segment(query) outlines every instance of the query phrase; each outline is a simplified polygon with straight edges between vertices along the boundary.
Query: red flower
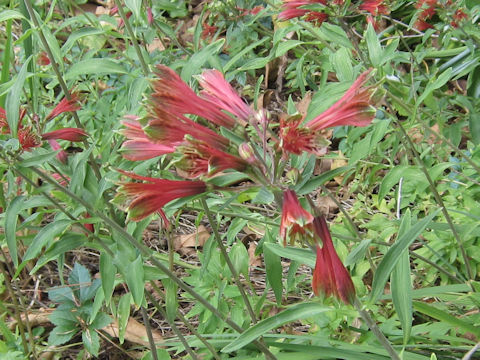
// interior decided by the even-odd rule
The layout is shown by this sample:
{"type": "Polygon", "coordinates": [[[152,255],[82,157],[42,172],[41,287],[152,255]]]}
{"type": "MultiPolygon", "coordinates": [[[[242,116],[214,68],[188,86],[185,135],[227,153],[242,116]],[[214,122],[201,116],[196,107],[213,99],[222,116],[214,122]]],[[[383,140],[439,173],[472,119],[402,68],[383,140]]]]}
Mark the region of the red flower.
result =
{"type": "Polygon", "coordinates": [[[154,22],[154,18],[151,7],[147,7],[147,20],[149,25],[150,25],[154,22]]]}
{"type": "Polygon", "coordinates": [[[419,19],[417,19],[414,25],[415,28],[420,31],[424,31],[430,28],[434,28],[434,26],[423,20],[419,19]]]}
{"type": "Polygon", "coordinates": [[[52,139],[49,139],[48,142],[53,150],[55,151],[60,150],[57,154],[56,156],[59,161],[65,164],[67,163],[68,158],[68,154],[65,152],[57,141],[52,139]]]}
{"type": "Polygon", "coordinates": [[[251,109],[240,97],[228,82],[224,78],[222,74],[217,70],[205,70],[202,74],[199,80],[200,85],[205,89],[201,93],[202,97],[212,103],[238,117],[239,118],[247,121],[253,113],[251,109]]]}
{"type": "Polygon", "coordinates": [[[288,20],[293,18],[300,17],[306,15],[305,21],[314,22],[319,25],[327,19],[328,15],[321,12],[305,9],[300,7],[304,6],[318,4],[327,5],[327,0],[284,0],[282,10],[278,16],[278,20],[288,20]]]}
{"type": "Polygon", "coordinates": [[[280,236],[283,240],[284,246],[286,246],[287,238],[290,238],[290,242],[293,243],[297,237],[306,237],[307,239],[312,237],[312,223],[314,219],[312,215],[301,206],[294,190],[286,190],[284,193],[281,224],[280,227],[280,236]]]}
{"type": "Polygon", "coordinates": [[[210,25],[206,23],[203,24],[203,29],[201,34],[201,38],[203,39],[207,39],[208,37],[212,37],[216,32],[218,29],[218,27],[213,25],[210,25]]]}
{"type": "Polygon", "coordinates": [[[451,26],[456,28],[458,27],[460,22],[468,18],[468,16],[463,10],[459,9],[457,9],[453,16],[453,19],[450,24],[451,24],[451,26]]]}
{"type": "Polygon", "coordinates": [[[148,182],[146,183],[140,183],[132,182],[122,183],[118,190],[121,195],[125,195],[129,201],[128,210],[128,218],[133,221],[139,221],[155,212],[159,212],[166,222],[168,222],[162,208],[166,204],[171,201],[180,198],[200,194],[206,191],[207,187],[205,183],[201,181],[182,181],[150,178],[123,171],[120,172],[134,179],[148,182]]]}
{"type": "Polygon", "coordinates": [[[299,118],[295,119],[291,118],[280,122],[280,146],[285,151],[297,154],[306,151],[315,154],[324,154],[326,143],[320,136],[319,131],[326,128],[343,125],[364,126],[369,125],[374,118],[376,112],[372,104],[376,103],[379,99],[376,93],[376,87],[364,87],[371,70],[368,70],[363,73],[358,78],[340,100],[339,100],[328,109],[302,127],[303,119],[299,118]]]}
{"type": "Polygon", "coordinates": [[[10,132],[7,120],[6,119],[6,111],[1,106],[0,108],[0,134],[7,134],[10,132]]]}
{"type": "Polygon", "coordinates": [[[41,136],[43,140],[56,139],[60,139],[75,142],[79,142],[84,140],[88,135],[84,130],[77,128],[65,128],[42,134],[41,136]]]}
{"type": "MultiPolygon", "coordinates": [[[[176,72],[166,66],[160,65],[157,68],[157,74],[158,78],[153,84],[154,92],[152,95],[152,101],[156,109],[161,106],[163,112],[178,117],[188,114],[197,115],[219,126],[230,128],[234,127],[235,121],[232,117],[221,111],[218,105],[200,97],[179,77],[176,72]]],[[[226,102],[231,101],[227,96],[226,102]]]]}
{"type": "Polygon", "coordinates": [[[18,133],[17,134],[19,142],[21,145],[23,150],[25,151],[29,151],[33,148],[38,147],[42,144],[37,134],[35,134],[30,126],[27,127],[23,127],[18,129],[18,133]]]}
{"type": "Polygon", "coordinates": [[[50,64],[50,60],[45,52],[41,52],[38,56],[37,60],[37,64],[43,66],[49,65],[50,64]]]}
{"type": "Polygon", "coordinates": [[[314,232],[322,241],[323,246],[321,247],[317,244],[316,248],[317,256],[315,268],[313,272],[312,287],[314,292],[318,297],[321,292],[326,296],[333,295],[347,304],[352,304],[355,297],[355,288],[348,272],[339,258],[334,248],[330,233],[326,221],[322,216],[314,218],[313,222],[314,232]]]}
{"type": "Polygon", "coordinates": [[[127,137],[127,141],[123,142],[121,149],[122,155],[125,159],[133,161],[138,161],[150,159],[155,157],[174,152],[175,148],[173,146],[155,143],[149,139],[143,130],[138,120],[128,119],[122,122],[127,128],[121,131],[123,135],[127,137]]]}
{"type": "Polygon", "coordinates": [[[207,174],[211,176],[227,169],[234,169],[242,172],[248,165],[246,161],[241,158],[218,149],[202,141],[198,141],[193,139],[188,139],[186,145],[182,145],[177,148],[183,155],[182,159],[176,163],[176,167],[186,172],[188,178],[195,178],[207,174]]]}
{"type": "Polygon", "coordinates": [[[69,101],[67,98],[63,98],[58,104],[49,114],[45,120],[49,120],[65,112],[71,112],[79,110],[81,108],[79,104],[78,103],[78,97],[76,93],[73,93],[69,101]]]}
{"type": "Polygon", "coordinates": [[[389,10],[387,5],[382,4],[384,0],[366,0],[360,5],[359,9],[362,10],[369,12],[371,15],[376,16],[381,14],[385,15],[389,14],[389,10]]]}

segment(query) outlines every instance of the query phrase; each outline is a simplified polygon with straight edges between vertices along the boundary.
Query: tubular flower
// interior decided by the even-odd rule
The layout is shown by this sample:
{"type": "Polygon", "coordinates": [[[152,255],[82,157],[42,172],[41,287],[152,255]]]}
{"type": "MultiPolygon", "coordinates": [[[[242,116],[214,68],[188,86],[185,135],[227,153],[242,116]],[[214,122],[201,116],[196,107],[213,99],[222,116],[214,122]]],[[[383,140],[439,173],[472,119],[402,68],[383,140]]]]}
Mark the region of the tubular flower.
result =
{"type": "Polygon", "coordinates": [[[283,241],[285,247],[287,242],[287,237],[290,238],[290,242],[292,245],[297,237],[306,237],[307,239],[312,237],[313,229],[312,223],[314,218],[310,213],[303,208],[299,202],[295,191],[291,190],[285,190],[283,199],[282,216],[280,228],[280,236],[283,240],[283,241]]]}
{"type": "Polygon", "coordinates": [[[127,137],[127,141],[123,142],[121,149],[122,155],[125,159],[133,161],[138,161],[150,159],[155,157],[174,152],[175,148],[173,146],[155,143],[149,139],[143,130],[138,120],[134,119],[127,119],[122,122],[126,128],[121,131],[122,134],[127,137]]]}
{"type": "Polygon", "coordinates": [[[77,128],[65,128],[42,134],[41,136],[43,140],[56,139],[60,139],[75,142],[79,142],[84,140],[88,135],[84,130],[77,128]]]}
{"type": "Polygon", "coordinates": [[[347,304],[352,304],[355,297],[355,288],[348,272],[339,258],[334,248],[330,233],[325,219],[320,215],[313,220],[314,233],[322,240],[323,247],[316,245],[316,251],[317,255],[315,268],[313,272],[312,287],[314,292],[318,297],[321,292],[326,296],[333,295],[347,304]]]}
{"type": "Polygon", "coordinates": [[[201,181],[182,181],[162,179],[157,179],[149,177],[140,176],[130,172],[120,171],[125,175],[137,180],[147,181],[146,183],[130,182],[122,183],[118,190],[120,195],[126,197],[129,202],[128,207],[128,218],[133,221],[139,221],[157,211],[167,223],[168,222],[162,209],[164,205],[173,200],[189,196],[200,194],[206,191],[207,187],[205,183],[201,181]]]}
{"type": "Polygon", "coordinates": [[[385,15],[389,14],[389,10],[387,5],[383,4],[383,0],[365,0],[359,7],[360,10],[368,11],[371,15],[376,16],[381,15],[385,15]]]}
{"type": "Polygon", "coordinates": [[[282,10],[278,16],[278,20],[287,20],[298,17],[305,16],[305,21],[313,22],[319,25],[328,19],[328,15],[324,13],[303,8],[300,7],[304,6],[318,4],[326,5],[328,1],[324,0],[284,0],[282,10]]]}
{"type": "Polygon", "coordinates": [[[226,110],[241,119],[247,120],[253,113],[251,109],[240,97],[228,82],[224,78],[222,74],[217,70],[205,70],[199,79],[199,83],[204,89],[201,93],[202,97],[210,102],[215,104],[220,108],[226,110]]]}
{"type": "Polygon", "coordinates": [[[71,112],[79,110],[81,108],[79,104],[78,103],[78,97],[76,93],[73,93],[69,101],[67,98],[63,98],[51,112],[47,115],[46,120],[50,120],[50,119],[54,118],[62,113],[67,112],[71,112]]]}
{"type": "Polygon", "coordinates": [[[371,70],[367,70],[359,76],[342,98],[321,114],[309,122],[304,126],[301,125],[304,119],[298,118],[284,120],[280,122],[280,146],[285,151],[297,154],[306,151],[315,154],[323,154],[328,143],[320,137],[322,136],[318,132],[326,128],[343,125],[364,126],[369,125],[375,116],[375,109],[372,104],[377,103],[379,99],[376,87],[364,87],[371,70]]]}
{"type": "MultiPolygon", "coordinates": [[[[235,120],[221,110],[218,105],[200,97],[184,82],[176,72],[166,66],[160,65],[157,68],[157,74],[158,78],[153,84],[154,93],[152,95],[152,99],[155,105],[162,107],[164,112],[178,117],[187,114],[197,115],[219,126],[231,128],[235,125],[235,120]]],[[[232,101],[228,97],[225,102],[232,101]]]]}
{"type": "Polygon", "coordinates": [[[68,154],[62,149],[60,145],[56,140],[50,139],[48,142],[53,150],[55,151],[60,150],[57,154],[56,157],[58,160],[64,164],[66,164],[68,159],[68,154]]]}
{"type": "Polygon", "coordinates": [[[179,152],[183,154],[182,159],[176,163],[176,167],[186,172],[188,178],[195,178],[207,174],[211,176],[219,172],[229,169],[234,169],[242,172],[247,167],[248,163],[241,158],[228,153],[211,146],[205,142],[192,139],[188,139],[186,144],[178,147],[179,152]]]}

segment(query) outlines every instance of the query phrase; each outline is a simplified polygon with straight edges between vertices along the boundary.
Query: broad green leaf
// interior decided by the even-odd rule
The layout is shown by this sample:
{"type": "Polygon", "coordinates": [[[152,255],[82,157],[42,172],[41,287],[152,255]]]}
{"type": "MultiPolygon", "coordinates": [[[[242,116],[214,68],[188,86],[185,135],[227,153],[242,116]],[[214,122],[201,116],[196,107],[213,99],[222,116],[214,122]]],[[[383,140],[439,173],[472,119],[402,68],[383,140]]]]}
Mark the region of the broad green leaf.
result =
{"type": "Polygon", "coordinates": [[[330,43],[340,47],[341,46],[345,47],[349,49],[353,49],[353,46],[347,35],[343,29],[339,26],[324,22],[321,27],[315,29],[317,33],[321,38],[330,43]]]}
{"type": "Polygon", "coordinates": [[[139,20],[140,19],[140,15],[142,3],[142,0],[125,0],[125,5],[131,10],[134,15],[135,19],[139,20]]]}
{"type": "Polygon", "coordinates": [[[371,23],[368,23],[367,30],[365,36],[369,54],[370,61],[374,67],[378,67],[383,64],[382,58],[383,60],[383,53],[382,48],[378,39],[378,37],[371,23]]]}
{"type": "Polygon", "coordinates": [[[274,57],[279,57],[283,55],[288,51],[297,46],[304,43],[302,42],[304,41],[296,40],[286,40],[280,42],[275,50],[275,54],[274,57]]]}
{"type": "Polygon", "coordinates": [[[411,166],[405,165],[397,165],[390,170],[384,177],[380,185],[378,193],[378,201],[379,203],[384,199],[386,195],[392,188],[394,186],[398,183],[401,177],[405,175],[405,170],[411,166]]]}
{"type": "Polygon", "coordinates": [[[126,74],[127,70],[123,66],[117,62],[109,59],[103,58],[93,58],[80,61],[73,64],[69,69],[65,75],[66,80],[76,79],[83,75],[93,75],[114,74],[112,73],[121,74],[126,74]]]}
{"type": "Polygon", "coordinates": [[[427,85],[422,93],[417,100],[416,104],[417,108],[434,90],[439,88],[446,84],[450,79],[452,76],[452,68],[449,68],[443,72],[434,80],[428,84],[427,85]]]}
{"type": "Polygon", "coordinates": [[[109,304],[113,293],[115,277],[117,272],[117,269],[113,262],[113,257],[105,252],[102,252],[100,256],[100,271],[102,282],[102,286],[104,293],[105,297],[105,301],[107,305],[109,304]]]}
{"type": "MultiPolygon", "coordinates": [[[[480,144],[480,113],[470,113],[469,118],[469,127],[470,133],[472,137],[472,141],[477,145],[480,144]]],[[[479,73],[479,78],[480,76],[480,71],[479,73]]]]}
{"type": "Polygon", "coordinates": [[[70,34],[67,40],[63,46],[62,47],[62,53],[64,54],[68,53],[77,40],[78,40],[86,36],[91,36],[104,34],[106,32],[102,29],[101,29],[90,27],[85,27],[74,31],[70,34]]]}
{"type": "Polygon", "coordinates": [[[364,239],[349,253],[344,263],[345,266],[353,265],[359,261],[364,258],[366,252],[372,240],[370,239],[364,239]]]}
{"type": "Polygon", "coordinates": [[[469,332],[473,334],[477,337],[480,337],[480,328],[472,323],[466,321],[452,315],[444,311],[439,309],[432,305],[422,302],[415,301],[413,304],[414,309],[419,312],[440,321],[448,324],[453,327],[457,327],[461,329],[465,332],[469,332]]]}
{"type": "Polygon", "coordinates": [[[432,212],[431,214],[415,224],[392,245],[382,259],[375,273],[372,285],[371,299],[370,300],[373,304],[378,299],[383,292],[386,283],[402,252],[420,235],[433,219],[440,211],[442,209],[438,209],[432,212]]]}
{"type": "Polygon", "coordinates": [[[283,269],[281,263],[281,258],[271,250],[268,246],[273,244],[269,243],[264,243],[263,251],[266,271],[268,281],[274,292],[276,300],[278,305],[280,305],[282,301],[283,288],[283,284],[282,280],[283,278],[282,273],[283,269]]]}
{"type": "Polygon", "coordinates": [[[233,341],[223,348],[221,351],[225,353],[229,353],[241,349],[246,345],[260,337],[271,330],[279,327],[287,323],[313,317],[321,313],[332,310],[331,308],[315,303],[299,303],[273,316],[259,322],[252,326],[242,333],[233,341]]]}
{"type": "Polygon", "coordinates": [[[62,232],[69,226],[74,222],[72,220],[64,219],[59,220],[55,220],[44,227],[39,231],[28,248],[23,258],[24,262],[32,259],[36,257],[41,251],[42,247],[53,241],[56,236],[62,232]]]}
{"type": "Polygon", "coordinates": [[[337,51],[330,55],[330,60],[335,69],[338,79],[342,82],[347,81],[349,82],[354,81],[354,74],[352,65],[351,54],[344,46],[337,51]]]}
{"type": "Polygon", "coordinates": [[[113,319],[108,315],[104,313],[98,313],[94,320],[89,326],[90,328],[95,329],[102,329],[111,323],[112,323],[113,319]]]}
{"type": "Polygon", "coordinates": [[[6,211],[5,218],[4,229],[5,227],[5,235],[9,252],[15,267],[18,267],[18,256],[16,238],[16,231],[17,225],[18,215],[22,208],[23,203],[25,198],[22,196],[16,196],[10,203],[6,211]]]}
{"type": "Polygon", "coordinates": [[[48,339],[48,344],[52,346],[62,345],[63,344],[67,342],[77,333],[77,329],[75,327],[65,326],[56,326],[50,333],[48,339]]]}
{"type": "Polygon", "coordinates": [[[80,264],[76,262],[72,271],[69,277],[69,284],[74,291],[78,290],[80,303],[84,303],[87,299],[86,294],[88,289],[91,285],[91,277],[89,272],[87,268],[80,264]]]}
{"type": "Polygon", "coordinates": [[[242,274],[248,279],[249,277],[249,256],[247,250],[245,246],[242,242],[236,242],[232,247],[229,253],[229,256],[237,273],[242,274]]]}
{"type": "Polygon", "coordinates": [[[265,67],[265,66],[273,59],[269,56],[265,57],[253,58],[244,63],[243,65],[236,69],[239,72],[258,69],[265,67]]]}
{"type": "Polygon", "coordinates": [[[270,251],[279,256],[292,260],[297,261],[310,267],[315,268],[316,256],[311,250],[293,247],[284,247],[278,244],[270,243],[264,243],[264,248],[267,247],[269,251],[270,251]]]}
{"type": "Polygon", "coordinates": [[[118,305],[117,318],[118,322],[119,332],[118,336],[120,344],[123,344],[124,340],[126,329],[130,315],[130,305],[132,297],[130,292],[125,294],[121,297],[118,305]]]}
{"type": "Polygon", "coordinates": [[[82,331],[82,341],[83,345],[88,352],[94,356],[98,356],[98,354],[100,346],[99,336],[95,330],[89,327],[86,330],[82,331]]]}
{"type": "Polygon", "coordinates": [[[214,42],[203,48],[198,52],[191,56],[189,60],[187,65],[182,68],[181,74],[181,78],[185,81],[189,82],[193,74],[197,74],[204,65],[209,59],[211,57],[218,54],[223,47],[226,40],[222,38],[214,42]]]}
{"type": "Polygon", "coordinates": [[[8,124],[11,131],[12,137],[17,137],[17,133],[19,120],[19,110],[21,101],[21,97],[27,75],[27,71],[29,62],[30,62],[32,58],[30,55],[22,66],[12,87],[11,87],[6,99],[6,106],[5,110],[8,124]]]}
{"type": "Polygon", "coordinates": [[[136,306],[141,306],[144,298],[144,275],[143,260],[140,254],[134,261],[130,263],[126,270],[125,279],[128,287],[132,294],[133,300],[136,306]]]}

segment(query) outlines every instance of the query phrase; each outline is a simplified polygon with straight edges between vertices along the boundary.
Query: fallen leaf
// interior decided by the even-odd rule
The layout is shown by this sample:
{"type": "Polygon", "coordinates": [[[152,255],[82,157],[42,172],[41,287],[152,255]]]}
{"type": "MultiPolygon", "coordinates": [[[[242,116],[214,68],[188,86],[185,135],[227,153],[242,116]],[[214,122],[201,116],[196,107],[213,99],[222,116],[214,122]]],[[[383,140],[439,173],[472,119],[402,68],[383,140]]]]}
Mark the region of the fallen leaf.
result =
{"type": "Polygon", "coordinates": [[[195,233],[181,235],[174,237],[174,245],[175,251],[185,248],[191,248],[202,247],[206,241],[210,236],[210,234],[204,225],[200,225],[195,233]]]}
{"type": "Polygon", "coordinates": [[[161,51],[165,50],[165,49],[164,45],[160,39],[156,38],[151,42],[152,43],[147,44],[147,48],[148,52],[152,53],[153,51],[157,50],[161,51]]]}
{"type": "Polygon", "coordinates": [[[260,256],[256,256],[255,253],[257,246],[255,242],[250,242],[248,249],[249,261],[249,265],[251,268],[254,267],[260,267],[262,264],[261,258],[260,256]]]}
{"type": "MultiPolygon", "coordinates": [[[[125,339],[133,343],[140,344],[145,346],[149,346],[148,339],[147,331],[144,325],[132,318],[129,318],[126,329],[125,334],[125,339]]],[[[113,337],[117,337],[118,339],[119,331],[118,322],[114,320],[111,324],[101,330],[113,337]]],[[[163,338],[161,334],[153,329],[151,329],[153,339],[156,344],[163,342],[163,338]]]]}

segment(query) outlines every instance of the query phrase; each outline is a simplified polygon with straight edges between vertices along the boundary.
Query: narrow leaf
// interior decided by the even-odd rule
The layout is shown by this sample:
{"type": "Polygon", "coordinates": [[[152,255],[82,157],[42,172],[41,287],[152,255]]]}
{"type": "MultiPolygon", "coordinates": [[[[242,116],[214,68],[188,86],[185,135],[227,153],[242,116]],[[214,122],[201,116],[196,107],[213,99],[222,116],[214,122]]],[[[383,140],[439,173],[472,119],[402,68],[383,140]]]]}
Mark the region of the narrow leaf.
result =
{"type": "Polygon", "coordinates": [[[55,220],[51,223],[42,228],[38,233],[33,240],[31,245],[28,248],[24,256],[23,260],[24,262],[32,259],[36,257],[40,252],[43,246],[52,241],[59,234],[65,230],[68,226],[72,224],[72,220],[64,219],[59,220],[55,220]]]}
{"type": "Polygon", "coordinates": [[[4,225],[5,229],[5,233],[7,244],[12,260],[14,263],[15,267],[18,267],[18,256],[16,240],[16,233],[18,214],[20,211],[24,202],[24,196],[16,196],[8,206],[5,217],[5,223],[4,225]]]}

